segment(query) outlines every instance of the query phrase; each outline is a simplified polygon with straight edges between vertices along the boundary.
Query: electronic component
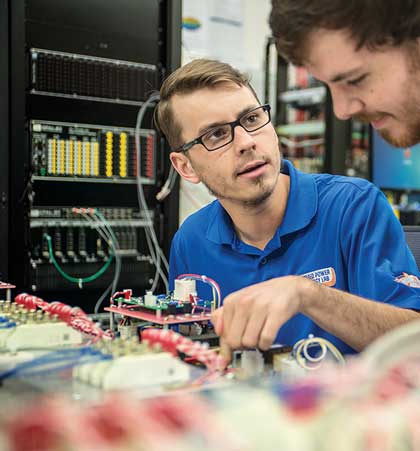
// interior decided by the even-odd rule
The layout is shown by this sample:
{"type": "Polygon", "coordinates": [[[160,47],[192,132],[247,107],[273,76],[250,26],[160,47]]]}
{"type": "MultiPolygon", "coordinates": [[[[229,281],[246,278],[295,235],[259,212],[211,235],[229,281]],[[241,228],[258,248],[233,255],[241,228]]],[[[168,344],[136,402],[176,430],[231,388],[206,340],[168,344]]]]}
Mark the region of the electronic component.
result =
{"type": "Polygon", "coordinates": [[[214,332],[211,322],[211,314],[215,308],[219,307],[221,297],[219,285],[213,280],[203,275],[189,274],[179,275],[175,282],[175,291],[167,295],[153,295],[152,291],[147,291],[144,297],[132,297],[132,290],[128,289],[112,294],[110,306],[104,309],[110,312],[112,323],[114,314],[120,315],[124,318],[129,318],[149,323],[165,328],[170,328],[192,337],[196,340],[218,343],[218,339],[214,332]],[[211,285],[214,297],[212,300],[200,299],[197,294],[196,287],[196,281],[211,285]]]}
{"type": "Polygon", "coordinates": [[[17,324],[12,321],[4,321],[5,317],[0,315],[0,351],[10,351],[34,349],[45,349],[58,348],[68,346],[78,345],[82,343],[82,338],[81,334],[62,322],[41,323],[17,324]]]}
{"type": "Polygon", "coordinates": [[[159,79],[159,72],[155,65],[138,63],[49,50],[32,48],[30,52],[32,73],[31,84],[31,94],[51,95],[76,99],[104,100],[130,104],[139,104],[146,99],[151,89],[158,89],[159,79]]]}
{"type": "Polygon", "coordinates": [[[190,367],[168,352],[153,351],[146,343],[139,343],[137,338],[129,341],[125,340],[115,340],[103,345],[102,352],[111,354],[113,359],[81,365],[74,368],[73,373],[74,378],[104,390],[124,390],[159,385],[187,382],[190,378],[190,367]]]}
{"type": "MultiPolygon", "coordinates": [[[[57,271],[51,263],[52,255],[66,273],[71,274],[77,274],[79,278],[83,279],[99,271],[110,258],[110,244],[105,237],[98,232],[96,222],[85,219],[80,209],[64,208],[36,208],[31,210],[31,219],[30,224],[32,249],[31,254],[32,290],[46,290],[57,289],[63,286],[69,289],[78,290],[78,285],[73,286],[65,279],[56,277],[57,271]],[[51,236],[51,248],[50,250],[46,236],[51,236]]],[[[130,208],[97,208],[98,213],[102,215],[112,229],[119,246],[116,252],[124,261],[124,273],[122,279],[124,284],[136,284],[140,279],[142,274],[147,275],[151,270],[152,263],[145,243],[144,228],[150,224],[150,220],[146,219],[143,212],[130,208]]],[[[106,270],[99,280],[95,279],[88,283],[93,287],[101,286],[111,282],[112,276],[112,270],[106,270]]],[[[150,217],[153,218],[153,213],[149,212],[150,217]]]]}
{"type": "Polygon", "coordinates": [[[6,295],[6,299],[7,301],[11,301],[11,291],[13,288],[17,288],[13,285],[9,283],[0,281],[0,290],[5,290],[6,295]]]}
{"type": "Polygon", "coordinates": [[[80,333],[68,326],[65,322],[59,321],[57,316],[41,312],[43,311],[28,310],[23,305],[19,306],[18,304],[7,301],[0,301],[0,351],[13,351],[29,349],[46,349],[77,345],[82,344],[82,337],[80,333]]]}
{"type": "Polygon", "coordinates": [[[264,359],[262,354],[259,350],[255,349],[256,350],[244,350],[241,352],[240,367],[244,374],[249,377],[254,376],[262,375],[264,371],[264,359]]]}
{"type": "Polygon", "coordinates": [[[197,296],[196,289],[196,281],[189,279],[175,279],[174,284],[174,288],[173,299],[183,302],[190,301],[190,296],[197,296]]]}
{"type": "MultiPolygon", "coordinates": [[[[136,183],[137,161],[135,146],[135,130],[131,128],[46,121],[32,120],[30,126],[31,132],[33,180],[41,180],[62,179],[68,181],[91,181],[136,183]]],[[[140,131],[141,158],[140,165],[140,175],[144,184],[154,184],[156,175],[156,145],[155,130],[141,130],[140,131]]]]}
{"type": "Polygon", "coordinates": [[[213,302],[199,299],[196,294],[185,301],[175,299],[173,295],[153,295],[149,290],[144,297],[134,297],[131,290],[123,290],[125,291],[115,293],[111,299],[111,306],[105,309],[113,314],[117,313],[125,317],[134,318],[146,321],[163,326],[171,326],[186,323],[202,322],[207,323],[211,320],[211,314],[214,304],[213,302]]]}

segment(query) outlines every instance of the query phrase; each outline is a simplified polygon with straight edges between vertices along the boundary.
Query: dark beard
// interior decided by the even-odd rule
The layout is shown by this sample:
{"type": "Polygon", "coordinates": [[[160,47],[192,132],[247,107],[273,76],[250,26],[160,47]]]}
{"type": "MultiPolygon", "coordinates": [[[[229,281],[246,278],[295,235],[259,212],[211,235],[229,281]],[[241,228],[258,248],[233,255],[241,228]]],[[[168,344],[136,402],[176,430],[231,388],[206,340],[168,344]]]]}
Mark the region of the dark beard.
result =
{"type": "Polygon", "coordinates": [[[396,137],[392,135],[393,134],[386,130],[382,131],[379,130],[379,134],[387,141],[392,145],[399,148],[405,148],[410,147],[420,142],[420,117],[419,122],[415,124],[408,124],[407,126],[408,130],[405,135],[400,136],[396,137]]]}
{"type": "MultiPolygon", "coordinates": [[[[406,53],[407,60],[409,65],[409,79],[405,87],[405,92],[411,94],[400,100],[400,104],[402,113],[399,114],[401,123],[404,128],[404,133],[396,134],[388,130],[378,130],[378,133],[388,142],[395,147],[404,148],[410,147],[420,142],[420,91],[418,87],[420,84],[420,45],[416,42],[410,42],[403,49],[406,53]]],[[[381,117],[382,113],[371,114],[361,113],[353,117],[363,122],[369,123],[381,117]]],[[[394,115],[393,119],[398,119],[394,115]]]]}
{"type": "MultiPolygon", "coordinates": [[[[274,186],[271,190],[267,188],[257,197],[253,199],[237,201],[237,202],[246,207],[251,208],[255,207],[260,205],[268,199],[274,190],[274,186]]],[[[229,198],[216,191],[211,189],[206,183],[202,181],[202,182],[209,192],[212,195],[220,200],[233,200],[229,198]]],[[[261,184],[260,180],[256,180],[254,184],[261,184]]]]}

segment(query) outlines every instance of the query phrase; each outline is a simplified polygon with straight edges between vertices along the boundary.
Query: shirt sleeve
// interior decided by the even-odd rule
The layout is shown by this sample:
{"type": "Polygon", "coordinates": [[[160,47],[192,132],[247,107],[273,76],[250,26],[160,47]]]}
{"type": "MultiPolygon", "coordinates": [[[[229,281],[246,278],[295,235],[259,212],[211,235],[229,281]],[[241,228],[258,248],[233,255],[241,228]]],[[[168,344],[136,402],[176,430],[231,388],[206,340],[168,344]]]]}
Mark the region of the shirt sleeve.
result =
{"type": "Polygon", "coordinates": [[[420,310],[420,275],[414,258],[406,243],[402,227],[385,196],[373,184],[365,189],[361,189],[347,206],[341,225],[341,236],[342,250],[348,266],[348,279],[349,291],[366,298],[388,303],[399,307],[420,310]]]}

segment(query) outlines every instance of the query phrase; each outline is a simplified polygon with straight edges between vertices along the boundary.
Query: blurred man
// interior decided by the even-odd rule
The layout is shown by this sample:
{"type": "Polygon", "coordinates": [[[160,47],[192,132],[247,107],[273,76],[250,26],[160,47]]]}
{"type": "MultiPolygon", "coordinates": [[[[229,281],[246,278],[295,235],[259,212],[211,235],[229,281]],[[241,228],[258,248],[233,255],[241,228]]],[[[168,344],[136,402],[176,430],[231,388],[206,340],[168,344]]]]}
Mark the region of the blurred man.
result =
{"type": "Polygon", "coordinates": [[[306,67],[313,76],[328,86],[332,95],[335,114],[340,119],[354,118],[371,124],[388,142],[397,147],[407,147],[420,142],[420,2],[416,0],[357,0],[353,1],[339,0],[272,0],[270,23],[279,53],[293,64],[306,67]]]}

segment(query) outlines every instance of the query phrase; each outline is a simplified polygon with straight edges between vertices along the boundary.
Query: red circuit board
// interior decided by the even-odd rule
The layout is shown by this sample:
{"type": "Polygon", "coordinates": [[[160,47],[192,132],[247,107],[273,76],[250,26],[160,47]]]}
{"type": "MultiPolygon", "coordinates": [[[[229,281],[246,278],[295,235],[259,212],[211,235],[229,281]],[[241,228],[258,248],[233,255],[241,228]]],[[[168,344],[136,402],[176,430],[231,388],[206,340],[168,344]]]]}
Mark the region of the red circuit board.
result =
{"type": "Polygon", "coordinates": [[[13,285],[5,282],[0,281],[0,290],[3,289],[12,289],[17,288],[13,285]]]}
{"type": "Polygon", "coordinates": [[[138,309],[138,306],[128,307],[122,307],[112,306],[110,307],[106,307],[105,310],[111,312],[119,314],[127,317],[131,317],[155,323],[161,325],[172,325],[185,323],[200,322],[206,322],[211,320],[211,313],[184,314],[168,315],[159,316],[156,314],[141,310],[138,309]]]}

